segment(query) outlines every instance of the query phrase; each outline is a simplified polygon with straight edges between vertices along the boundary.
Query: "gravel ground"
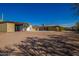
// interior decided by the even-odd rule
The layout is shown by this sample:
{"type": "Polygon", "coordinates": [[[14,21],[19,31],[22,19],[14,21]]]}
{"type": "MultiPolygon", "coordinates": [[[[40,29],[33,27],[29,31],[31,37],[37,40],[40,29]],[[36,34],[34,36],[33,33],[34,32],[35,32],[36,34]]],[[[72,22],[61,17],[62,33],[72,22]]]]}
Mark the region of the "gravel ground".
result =
{"type": "Polygon", "coordinates": [[[74,32],[67,31],[61,32],[50,31],[46,32],[47,31],[42,32],[40,31],[38,32],[21,32],[7,33],[1,33],[0,36],[0,47],[3,48],[4,46],[4,49],[0,49],[0,55],[16,55],[23,56],[21,55],[26,56],[76,56],[74,55],[79,56],[79,34],[74,32]],[[15,47],[17,48],[12,48],[15,47]]]}

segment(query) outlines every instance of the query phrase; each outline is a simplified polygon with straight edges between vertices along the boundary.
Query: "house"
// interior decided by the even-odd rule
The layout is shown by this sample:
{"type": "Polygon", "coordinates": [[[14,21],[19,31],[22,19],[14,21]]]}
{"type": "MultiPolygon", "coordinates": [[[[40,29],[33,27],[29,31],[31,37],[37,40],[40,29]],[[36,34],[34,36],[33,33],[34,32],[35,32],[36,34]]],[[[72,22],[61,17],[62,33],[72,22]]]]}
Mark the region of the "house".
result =
{"type": "Polygon", "coordinates": [[[32,31],[39,31],[39,26],[32,26],[32,31]]]}
{"type": "MultiPolygon", "coordinates": [[[[20,31],[27,31],[27,30],[28,29],[25,28],[29,27],[27,24],[29,23],[18,22],[8,21],[1,21],[0,24],[0,32],[13,32],[20,31]],[[24,27],[24,26],[26,23],[26,27],[24,27]],[[26,30],[24,30],[25,29],[27,29],[26,30]]],[[[28,30],[28,31],[29,31],[29,28],[28,30]]]]}
{"type": "Polygon", "coordinates": [[[33,26],[33,29],[36,31],[60,31],[64,30],[64,28],[60,26],[47,25],[43,25],[45,26],[33,26]]]}

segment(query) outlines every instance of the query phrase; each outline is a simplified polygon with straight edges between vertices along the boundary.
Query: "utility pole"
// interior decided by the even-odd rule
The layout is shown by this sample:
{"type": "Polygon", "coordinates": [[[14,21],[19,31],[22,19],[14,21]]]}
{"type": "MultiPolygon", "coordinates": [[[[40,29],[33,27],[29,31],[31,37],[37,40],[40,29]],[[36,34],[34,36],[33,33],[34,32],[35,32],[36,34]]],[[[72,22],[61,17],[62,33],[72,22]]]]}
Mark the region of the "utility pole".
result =
{"type": "Polygon", "coordinates": [[[3,14],[2,12],[0,21],[1,23],[4,19],[3,14]]]}
{"type": "Polygon", "coordinates": [[[2,20],[1,18],[2,22],[4,18],[3,12],[2,14],[2,20]]]}

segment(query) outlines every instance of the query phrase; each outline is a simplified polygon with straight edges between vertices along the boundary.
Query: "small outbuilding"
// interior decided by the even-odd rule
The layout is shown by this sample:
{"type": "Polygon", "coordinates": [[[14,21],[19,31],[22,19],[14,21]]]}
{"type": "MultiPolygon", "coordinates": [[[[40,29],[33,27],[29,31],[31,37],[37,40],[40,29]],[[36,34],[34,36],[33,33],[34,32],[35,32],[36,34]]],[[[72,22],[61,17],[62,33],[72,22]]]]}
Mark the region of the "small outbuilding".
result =
{"type": "Polygon", "coordinates": [[[29,24],[27,23],[17,22],[7,21],[4,21],[0,22],[0,32],[14,32],[19,31],[23,31],[24,27],[24,24],[29,24]]]}

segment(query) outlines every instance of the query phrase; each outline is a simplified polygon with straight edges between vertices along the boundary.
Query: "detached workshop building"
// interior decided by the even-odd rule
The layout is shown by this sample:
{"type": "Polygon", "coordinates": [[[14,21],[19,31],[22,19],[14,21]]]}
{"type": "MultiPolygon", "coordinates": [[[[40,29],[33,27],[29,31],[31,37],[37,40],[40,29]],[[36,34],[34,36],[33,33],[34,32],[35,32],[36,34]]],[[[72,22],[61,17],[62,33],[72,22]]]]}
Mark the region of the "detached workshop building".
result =
{"type": "MultiPolygon", "coordinates": [[[[25,24],[27,23],[18,22],[6,21],[1,21],[0,24],[0,32],[10,32],[23,31],[28,31],[26,30],[28,29],[24,28],[24,24],[25,24]]],[[[31,30],[31,28],[27,28],[30,30],[31,30]]]]}

